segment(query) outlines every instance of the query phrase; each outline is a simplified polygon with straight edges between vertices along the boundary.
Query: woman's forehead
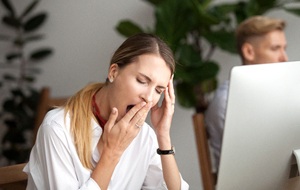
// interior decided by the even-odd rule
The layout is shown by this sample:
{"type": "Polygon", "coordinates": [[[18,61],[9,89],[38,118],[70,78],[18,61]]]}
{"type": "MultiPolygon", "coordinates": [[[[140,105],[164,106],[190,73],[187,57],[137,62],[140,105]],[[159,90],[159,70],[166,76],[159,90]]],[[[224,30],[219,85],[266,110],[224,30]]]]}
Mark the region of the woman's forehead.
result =
{"type": "Polygon", "coordinates": [[[132,72],[141,73],[151,78],[155,78],[166,79],[168,82],[171,76],[171,69],[161,57],[154,54],[145,54],[147,55],[142,55],[137,58],[134,62],[130,64],[126,67],[123,69],[127,69],[126,68],[132,72]]]}

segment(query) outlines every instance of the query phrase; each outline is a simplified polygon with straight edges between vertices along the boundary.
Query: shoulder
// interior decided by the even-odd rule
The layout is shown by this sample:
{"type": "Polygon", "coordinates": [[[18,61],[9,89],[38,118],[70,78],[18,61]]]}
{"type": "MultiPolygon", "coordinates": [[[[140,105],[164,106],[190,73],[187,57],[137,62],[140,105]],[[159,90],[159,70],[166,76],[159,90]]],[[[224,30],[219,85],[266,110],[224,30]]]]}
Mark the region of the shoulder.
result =
{"type": "Polygon", "coordinates": [[[45,121],[48,122],[51,120],[56,120],[64,116],[64,109],[60,107],[56,108],[55,108],[47,112],[46,116],[45,114],[44,123],[45,121]]]}
{"type": "Polygon", "coordinates": [[[215,95],[216,93],[216,97],[217,96],[221,94],[224,95],[228,93],[229,87],[229,81],[227,80],[223,82],[217,89],[215,95]]]}
{"type": "Polygon", "coordinates": [[[61,137],[65,133],[67,128],[66,126],[66,122],[68,122],[67,116],[65,120],[64,108],[55,108],[47,113],[39,129],[38,135],[43,137],[44,138],[50,137],[55,135],[57,137],[61,137]]]}
{"type": "Polygon", "coordinates": [[[226,103],[228,95],[229,87],[229,81],[227,80],[228,81],[224,81],[217,89],[214,94],[214,97],[210,103],[210,105],[215,106],[215,104],[221,104],[226,103]]]}
{"type": "Polygon", "coordinates": [[[229,81],[227,80],[228,81],[224,81],[217,89],[214,94],[214,95],[213,99],[209,102],[209,104],[208,108],[205,113],[206,121],[209,117],[210,118],[213,120],[220,115],[220,113],[226,112],[225,111],[227,103],[228,94],[229,88],[229,81]]]}

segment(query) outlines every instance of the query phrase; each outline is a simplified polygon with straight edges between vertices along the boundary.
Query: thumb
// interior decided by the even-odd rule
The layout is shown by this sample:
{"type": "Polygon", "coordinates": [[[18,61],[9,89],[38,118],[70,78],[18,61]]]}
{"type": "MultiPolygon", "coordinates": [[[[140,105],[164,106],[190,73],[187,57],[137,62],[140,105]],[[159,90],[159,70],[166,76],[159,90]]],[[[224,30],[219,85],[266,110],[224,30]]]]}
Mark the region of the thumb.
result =
{"type": "Polygon", "coordinates": [[[118,111],[117,108],[114,107],[111,112],[108,120],[105,126],[105,130],[106,128],[109,132],[111,129],[114,125],[116,121],[118,115],[118,111]]]}

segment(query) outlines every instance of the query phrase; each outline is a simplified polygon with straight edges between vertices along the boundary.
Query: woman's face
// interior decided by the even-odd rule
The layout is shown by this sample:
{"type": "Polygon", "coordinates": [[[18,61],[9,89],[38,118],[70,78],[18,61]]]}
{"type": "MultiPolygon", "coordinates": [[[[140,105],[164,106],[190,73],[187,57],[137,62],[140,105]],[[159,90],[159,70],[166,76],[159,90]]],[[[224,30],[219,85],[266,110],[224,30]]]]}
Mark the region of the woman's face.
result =
{"type": "Polygon", "coordinates": [[[146,54],[138,57],[134,62],[129,64],[121,69],[115,64],[110,66],[109,77],[113,76],[113,81],[110,85],[109,98],[108,96],[109,102],[110,110],[114,107],[118,108],[119,114],[117,121],[124,116],[133,106],[143,101],[148,102],[152,102],[153,106],[158,103],[160,97],[168,86],[171,76],[171,70],[165,62],[161,57],[155,54],[146,54]]]}

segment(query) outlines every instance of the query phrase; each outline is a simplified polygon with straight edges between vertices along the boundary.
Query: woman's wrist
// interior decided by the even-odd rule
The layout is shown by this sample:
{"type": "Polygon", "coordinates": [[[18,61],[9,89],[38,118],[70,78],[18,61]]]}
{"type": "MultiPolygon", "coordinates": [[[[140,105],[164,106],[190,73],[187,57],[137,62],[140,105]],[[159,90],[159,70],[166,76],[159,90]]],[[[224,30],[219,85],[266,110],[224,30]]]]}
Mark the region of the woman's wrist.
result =
{"type": "Polygon", "coordinates": [[[171,149],[172,146],[171,141],[170,135],[161,135],[157,137],[158,139],[158,143],[159,147],[158,148],[162,150],[167,150],[171,149]]]}
{"type": "Polygon", "coordinates": [[[103,156],[113,162],[118,162],[120,158],[121,157],[123,152],[121,151],[111,149],[104,145],[102,152],[101,158],[103,156]]]}

